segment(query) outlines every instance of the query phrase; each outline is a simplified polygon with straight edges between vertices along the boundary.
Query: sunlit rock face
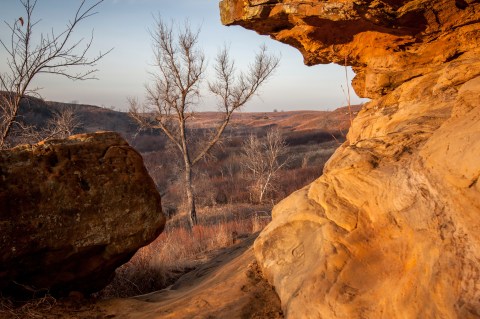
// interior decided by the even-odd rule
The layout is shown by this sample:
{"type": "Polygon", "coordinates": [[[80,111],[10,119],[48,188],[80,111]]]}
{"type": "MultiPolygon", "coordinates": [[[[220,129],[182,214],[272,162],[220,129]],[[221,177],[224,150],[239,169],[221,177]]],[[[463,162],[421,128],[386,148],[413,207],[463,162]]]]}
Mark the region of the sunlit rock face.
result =
{"type": "Polygon", "coordinates": [[[478,29],[475,25],[478,19],[478,1],[473,0],[413,1],[404,0],[362,1],[345,0],[341,1],[326,0],[322,1],[278,0],[264,0],[252,1],[224,0],[220,3],[222,23],[229,24],[236,24],[270,36],[275,39],[295,47],[301,52],[307,65],[333,62],[352,66],[357,75],[353,83],[357,94],[362,97],[376,98],[390,92],[406,81],[434,70],[446,62],[457,58],[465,52],[475,49],[478,43],[478,29]]]}
{"type": "Polygon", "coordinates": [[[155,239],[164,227],[165,219],[161,210],[160,197],[152,180],[144,167],[142,158],[119,134],[105,132],[78,135],[62,140],[52,140],[33,145],[25,145],[0,152],[0,289],[2,296],[11,295],[31,297],[49,293],[56,295],[66,295],[73,290],[88,293],[96,291],[108,284],[116,268],[127,261],[141,247],[155,239]]]}
{"type": "Polygon", "coordinates": [[[372,99],[354,120],[346,141],[328,162],[322,176],[310,185],[290,195],[274,208],[273,221],[255,242],[255,253],[264,274],[277,290],[288,318],[480,318],[480,144],[480,2],[472,0],[429,1],[423,0],[345,1],[249,1],[225,0],[220,3],[222,20],[226,24],[238,24],[300,49],[308,65],[333,62],[352,66],[357,75],[353,82],[356,94],[372,99]]]}

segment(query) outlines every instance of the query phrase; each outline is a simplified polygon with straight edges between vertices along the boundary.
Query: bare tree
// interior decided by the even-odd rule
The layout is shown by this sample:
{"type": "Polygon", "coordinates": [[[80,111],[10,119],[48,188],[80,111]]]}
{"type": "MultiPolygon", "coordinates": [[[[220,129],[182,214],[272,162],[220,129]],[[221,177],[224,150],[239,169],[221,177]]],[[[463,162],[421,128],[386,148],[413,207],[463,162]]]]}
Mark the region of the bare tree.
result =
{"type": "Polygon", "coordinates": [[[74,134],[82,125],[73,107],[66,107],[62,110],[54,112],[52,117],[42,126],[38,127],[34,125],[26,125],[20,121],[17,122],[12,132],[13,140],[13,144],[22,144],[35,143],[43,140],[47,140],[57,138],[66,138],[74,134]]]}
{"type": "Polygon", "coordinates": [[[136,99],[129,99],[131,116],[144,128],[160,129],[176,146],[182,157],[190,224],[192,228],[197,222],[195,200],[192,183],[192,167],[208,154],[211,149],[220,139],[231,118],[232,113],[240,108],[254,96],[258,89],[270,76],[279,63],[279,58],[267,54],[263,46],[246,73],[237,73],[234,63],[231,59],[226,48],[221,49],[216,58],[214,68],[216,80],[208,83],[209,90],[219,99],[219,109],[223,114],[221,120],[206,140],[200,143],[200,147],[195,147],[190,143],[192,135],[186,124],[193,116],[201,94],[200,89],[206,70],[205,55],[198,45],[199,29],[193,31],[188,22],[174,31],[174,23],[167,24],[159,17],[156,21],[156,28],[152,35],[156,72],[152,73],[154,82],[146,87],[146,102],[141,106],[136,99]]]}
{"type": "Polygon", "coordinates": [[[46,133],[44,139],[55,138],[66,138],[74,134],[76,130],[80,128],[82,124],[73,107],[65,107],[64,109],[58,112],[55,112],[54,116],[48,121],[46,129],[46,133]]]}
{"type": "Polygon", "coordinates": [[[88,58],[87,54],[91,47],[93,40],[93,35],[84,43],[83,39],[77,40],[73,39],[73,32],[77,27],[79,23],[95,14],[95,9],[103,0],[96,1],[91,5],[87,5],[87,0],[83,0],[72,18],[67,24],[64,30],[58,32],[40,33],[34,38],[34,31],[40,20],[34,20],[33,14],[38,0],[19,0],[25,11],[25,16],[18,18],[12,23],[5,22],[10,31],[10,40],[0,39],[0,46],[7,54],[7,70],[0,73],[0,102],[0,149],[7,147],[7,139],[15,124],[20,102],[27,94],[38,95],[38,89],[29,88],[35,76],[42,73],[58,75],[74,80],[80,80],[95,79],[95,64],[108,53],[100,53],[92,58],[88,58]],[[85,69],[74,72],[71,70],[79,67],[87,67],[85,69]]]}
{"type": "Polygon", "coordinates": [[[258,198],[258,202],[262,203],[267,192],[273,188],[275,179],[281,169],[287,165],[290,159],[287,155],[287,145],[279,129],[268,129],[266,136],[263,140],[252,134],[245,141],[243,145],[244,160],[242,162],[246,170],[250,172],[253,183],[252,188],[257,194],[258,198]]]}

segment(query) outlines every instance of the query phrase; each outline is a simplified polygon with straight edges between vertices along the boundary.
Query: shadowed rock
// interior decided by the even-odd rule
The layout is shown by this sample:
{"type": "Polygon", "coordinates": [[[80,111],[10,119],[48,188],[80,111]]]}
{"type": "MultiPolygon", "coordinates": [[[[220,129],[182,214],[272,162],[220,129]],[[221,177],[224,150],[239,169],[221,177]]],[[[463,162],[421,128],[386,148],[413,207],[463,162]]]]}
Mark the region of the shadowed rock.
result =
{"type": "Polygon", "coordinates": [[[254,1],[222,0],[221,5],[222,21],[227,24],[238,24],[298,48],[308,64],[336,62],[352,65],[357,75],[353,82],[356,94],[375,99],[364,107],[355,119],[345,142],[327,163],[322,176],[310,185],[292,194],[275,207],[272,221],[255,242],[255,254],[261,268],[278,293],[286,316],[294,318],[480,318],[480,138],[480,2],[472,0],[458,1],[332,1],[254,1]]]}
{"type": "Polygon", "coordinates": [[[26,294],[30,296],[35,292],[49,292],[58,295],[63,295],[73,291],[88,293],[101,289],[109,282],[116,268],[128,260],[138,249],[155,239],[164,227],[165,219],[161,211],[160,197],[152,180],[145,169],[141,156],[134,150],[116,133],[93,133],[73,136],[66,140],[52,140],[31,146],[25,145],[0,152],[0,289],[3,294],[26,294]]]}

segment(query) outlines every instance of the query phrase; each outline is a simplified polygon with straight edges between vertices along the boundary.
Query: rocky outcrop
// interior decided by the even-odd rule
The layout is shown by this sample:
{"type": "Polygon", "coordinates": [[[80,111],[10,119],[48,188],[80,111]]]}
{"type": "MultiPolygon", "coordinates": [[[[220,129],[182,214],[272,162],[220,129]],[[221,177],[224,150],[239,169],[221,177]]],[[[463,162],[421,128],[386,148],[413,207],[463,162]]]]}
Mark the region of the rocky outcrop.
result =
{"type": "Polygon", "coordinates": [[[92,292],[103,288],[113,276],[115,268],[127,261],[141,247],[153,240],[161,231],[165,222],[161,209],[160,197],[152,180],[145,169],[141,156],[134,150],[116,133],[93,133],[73,136],[66,140],[52,140],[31,146],[25,145],[0,152],[0,290],[3,294],[29,294],[46,291],[58,295],[67,294],[71,291],[92,292]]]}
{"type": "Polygon", "coordinates": [[[287,318],[480,318],[480,137],[480,2],[472,0],[434,0],[332,1],[267,0],[253,1],[223,0],[220,5],[223,23],[238,24],[298,48],[308,64],[333,62],[352,65],[357,75],[353,82],[357,95],[372,98],[355,119],[345,142],[327,163],[322,176],[313,183],[289,196],[274,208],[273,221],[262,233],[255,243],[255,253],[263,272],[279,294],[287,318]]]}

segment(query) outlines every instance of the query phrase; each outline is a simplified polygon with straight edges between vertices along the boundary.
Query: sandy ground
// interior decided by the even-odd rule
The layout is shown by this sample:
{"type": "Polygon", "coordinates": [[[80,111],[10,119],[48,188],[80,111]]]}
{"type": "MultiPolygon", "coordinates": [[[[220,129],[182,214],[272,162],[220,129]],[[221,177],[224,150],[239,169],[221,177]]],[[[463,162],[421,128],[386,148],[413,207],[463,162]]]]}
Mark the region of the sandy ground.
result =
{"type": "MultiPolygon", "coordinates": [[[[253,255],[252,244],[255,237],[251,237],[232,247],[223,250],[214,258],[205,264],[181,277],[175,284],[168,288],[160,291],[128,299],[117,299],[102,301],[95,303],[75,300],[59,301],[49,309],[32,309],[30,313],[22,314],[32,318],[110,318],[142,318],[146,319],[161,318],[203,318],[207,319],[220,318],[283,318],[280,302],[272,287],[262,278],[253,255]]],[[[0,318],[16,318],[5,314],[0,318]]]]}

